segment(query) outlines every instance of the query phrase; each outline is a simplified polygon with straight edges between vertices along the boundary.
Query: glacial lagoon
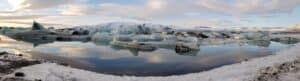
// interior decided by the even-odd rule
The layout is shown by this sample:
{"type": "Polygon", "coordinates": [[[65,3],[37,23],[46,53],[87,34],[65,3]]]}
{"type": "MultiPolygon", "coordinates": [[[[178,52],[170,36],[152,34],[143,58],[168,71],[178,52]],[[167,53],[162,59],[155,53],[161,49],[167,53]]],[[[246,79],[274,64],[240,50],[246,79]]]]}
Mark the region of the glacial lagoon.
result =
{"type": "Polygon", "coordinates": [[[185,74],[205,71],[209,70],[226,65],[237,63],[244,61],[250,60],[253,58],[261,57],[271,55],[278,51],[283,50],[294,45],[291,44],[285,44],[277,42],[269,41],[252,41],[250,40],[245,43],[235,42],[231,43],[217,44],[211,44],[200,45],[200,50],[194,51],[187,53],[176,53],[173,47],[169,47],[163,48],[159,48],[153,51],[141,51],[134,49],[127,49],[115,47],[108,44],[89,41],[85,42],[80,42],[76,41],[70,42],[60,42],[56,41],[48,43],[42,44],[37,45],[32,43],[14,40],[7,37],[6,36],[4,40],[2,36],[2,43],[0,47],[19,50],[32,54],[32,58],[43,59],[53,61],[71,66],[76,68],[88,70],[100,73],[115,75],[144,76],[161,76],[180,75],[185,74]]]}

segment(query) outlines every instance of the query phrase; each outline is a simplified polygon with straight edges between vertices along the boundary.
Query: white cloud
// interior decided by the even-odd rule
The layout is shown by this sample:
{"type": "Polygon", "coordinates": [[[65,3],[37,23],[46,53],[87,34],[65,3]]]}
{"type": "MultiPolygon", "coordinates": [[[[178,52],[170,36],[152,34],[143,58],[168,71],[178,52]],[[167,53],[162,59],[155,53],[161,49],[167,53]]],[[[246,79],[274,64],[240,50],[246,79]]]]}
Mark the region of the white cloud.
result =
{"type": "Polygon", "coordinates": [[[77,4],[75,5],[68,5],[67,8],[62,11],[61,14],[64,15],[79,16],[84,15],[93,14],[97,13],[98,10],[94,7],[87,5],[77,4]]]}
{"type": "Polygon", "coordinates": [[[42,9],[49,8],[53,8],[58,6],[67,4],[72,3],[78,1],[82,1],[80,0],[7,0],[9,3],[13,8],[13,10],[25,10],[23,9],[27,10],[42,9]]]}
{"type": "Polygon", "coordinates": [[[200,0],[202,1],[198,1],[197,4],[202,7],[205,8],[210,11],[227,14],[233,15],[237,15],[254,14],[261,14],[278,13],[289,13],[293,11],[294,9],[300,5],[300,0],[235,0],[234,2],[230,3],[229,3],[224,0],[200,0]]]}
{"type": "Polygon", "coordinates": [[[173,23],[174,24],[178,26],[187,27],[203,26],[214,27],[224,27],[222,28],[226,27],[230,27],[238,25],[240,25],[228,20],[218,19],[202,19],[190,18],[188,19],[176,20],[172,21],[173,23]]]}
{"type": "Polygon", "coordinates": [[[132,18],[142,18],[147,19],[145,18],[151,19],[157,17],[163,17],[183,15],[190,12],[205,13],[209,12],[212,13],[217,13],[221,15],[235,15],[239,16],[241,15],[258,14],[281,13],[288,13],[293,11],[299,4],[300,6],[300,0],[234,0],[232,3],[226,2],[228,0],[148,0],[146,4],[144,5],[124,5],[112,3],[102,3],[97,6],[94,6],[90,7],[90,5],[70,5],[67,10],[66,8],[62,14],[69,15],[75,15],[96,14],[125,17],[132,18]]]}
{"type": "Polygon", "coordinates": [[[118,17],[134,19],[138,19],[142,20],[142,19],[146,18],[146,16],[150,13],[148,13],[149,11],[144,7],[129,5],[124,5],[109,3],[104,3],[102,4],[95,5],[79,4],[75,4],[69,5],[60,13],[63,15],[75,16],[92,15],[109,16],[114,17],[118,17]]]}
{"type": "Polygon", "coordinates": [[[167,1],[165,0],[148,0],[147,4],[147,8],[148,7],[151,9],[161,9],[165,7],[167,3],[167,1]]]}

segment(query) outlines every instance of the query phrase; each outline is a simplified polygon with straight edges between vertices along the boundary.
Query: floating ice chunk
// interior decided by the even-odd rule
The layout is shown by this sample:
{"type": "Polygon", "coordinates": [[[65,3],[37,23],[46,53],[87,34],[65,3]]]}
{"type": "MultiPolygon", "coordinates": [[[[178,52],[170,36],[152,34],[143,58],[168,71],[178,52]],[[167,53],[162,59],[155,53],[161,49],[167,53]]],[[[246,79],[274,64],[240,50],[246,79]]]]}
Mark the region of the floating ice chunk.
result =
{"type": "Polygon", "coordinates": [[[142,42],[151,41],[162,41],[163,40],[162,36],[156,34],[153,34],[149,35],[136,35],[131,38],[138,41],[144,41],[142,42]]]}
{"type": "Polygon", "coordinates": [[[242,36],[242,38],[250,40],[269,40],[270,38],[268,33],[266,32],[247,32],[249,33],[244,33],[242,36]]]}
{"type": "Polygon", "coordinates": [[[106,32],[98,32],[92,36],[92,41],[101,42],[113,41],[112,40],[113,38],[111,34],[106,32]]]}

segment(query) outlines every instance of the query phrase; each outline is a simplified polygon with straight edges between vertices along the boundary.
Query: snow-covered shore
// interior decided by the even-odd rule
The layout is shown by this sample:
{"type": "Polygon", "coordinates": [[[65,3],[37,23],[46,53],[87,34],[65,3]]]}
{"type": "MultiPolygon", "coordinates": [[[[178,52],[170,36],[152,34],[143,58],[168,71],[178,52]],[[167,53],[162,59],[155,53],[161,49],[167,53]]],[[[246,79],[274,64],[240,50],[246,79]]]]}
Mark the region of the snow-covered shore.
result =
{"type": "MultiPolygon", "coordinates": [[[[259,71],[262,69],[276,65],[288,62],[292,62],[298,59],[300,55],[300,50],[297,50],[300,48],[300,44],[296,44],[294,47],[287,49],[270,56],[260,58],[252,59],[246,62],[239,63],[225,66],[208,71],[204,72],[187,74],[185,75],[181,75],[162,77],[145,77],[123,76],[116,76],[96,73],[77,69],[60,65],[52,63],[45,63],[22,68],[15,71],[16,72],[21,72],[25,74],[25,75],[22,79],[30,80],[55,81],[249,81],[256,80],[259,75],[259,71]]],[[[6,76],[4,77],[14,77],[15,75],[14,73],[6,76]]]]}

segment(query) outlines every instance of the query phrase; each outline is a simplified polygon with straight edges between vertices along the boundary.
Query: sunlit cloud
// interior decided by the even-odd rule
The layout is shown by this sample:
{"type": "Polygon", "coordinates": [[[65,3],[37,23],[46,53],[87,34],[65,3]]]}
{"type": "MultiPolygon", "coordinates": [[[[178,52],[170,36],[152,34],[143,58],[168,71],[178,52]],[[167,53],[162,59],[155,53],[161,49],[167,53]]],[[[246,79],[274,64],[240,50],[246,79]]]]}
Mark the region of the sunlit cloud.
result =
{"type": "Polygon", "coordinates": [[[166,4],[165,0],[148,0],[147,6],[153,9],[161,9],[166,6],[166,4]]]}
{"type": "Polygon", "coordinates": [[[43,15],[22,15],[18,16],[0,16],[0,19],[3,20],[18,20],[29,19],[33,19],[37,18],[44,17],[43,15]]]}
{"type": "Polygon", "coordinates": [[[30,6],[27,4],[28,5],[23,5],[21,4],[25,2],[25,0],[7,0],[10,5],[12,6],[12,10],[16,10],[20,9],[25,6],[30,6]]]}
{"type": "Polygon", "coordinates": [[[31,10],[36,9],[40,9],[51,8],[66,4],[67,4],[77,1],[75,0],[6,0],[10,3],[8,4],[11,4],[13,8],[13,10],[20,10],[27,9],[31,10]]]}

